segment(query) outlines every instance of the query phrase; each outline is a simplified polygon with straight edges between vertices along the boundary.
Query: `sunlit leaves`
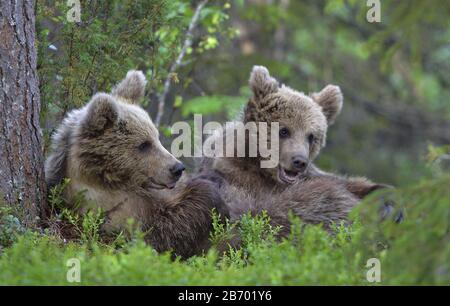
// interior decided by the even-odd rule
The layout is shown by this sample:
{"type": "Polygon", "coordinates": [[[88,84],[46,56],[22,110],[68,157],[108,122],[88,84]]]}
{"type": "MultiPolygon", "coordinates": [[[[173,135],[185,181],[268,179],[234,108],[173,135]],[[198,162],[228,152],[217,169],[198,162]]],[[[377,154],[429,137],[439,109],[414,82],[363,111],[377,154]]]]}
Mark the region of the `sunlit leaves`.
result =
{"type": "Polygon", "coordinates": [[[225,112],[228,118],[232,119],[231,118],[238,113],[246,101],[246,98],[238,96],[239,97],[227,96],[215,96],[203,96],[191,99],[191,100],[184,102],[181,108],[182,114],[185,118],[186,117],[192,114],[216,114],[220,112],[225,112]]]}

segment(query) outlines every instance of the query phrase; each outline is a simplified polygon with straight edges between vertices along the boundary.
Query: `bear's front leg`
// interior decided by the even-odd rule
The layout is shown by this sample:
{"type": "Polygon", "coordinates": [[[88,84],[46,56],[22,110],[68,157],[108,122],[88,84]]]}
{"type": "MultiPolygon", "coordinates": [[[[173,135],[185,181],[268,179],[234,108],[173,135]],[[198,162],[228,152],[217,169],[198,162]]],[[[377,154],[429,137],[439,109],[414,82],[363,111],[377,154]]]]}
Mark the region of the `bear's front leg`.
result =
{"type": "Polygon", "coordinates": [[[154,247],[159,252],[172,251],[174,255],[184,258],[199,254],[210,247],[210,243],[209,239],[212,228],[212,210],[214,209],[220,214],[222,218],[228,217],[228,212],[226,206],[217,190],[211,182],[201,179],[195,179],[190,181],[173,202],[163,203],[153,210],[148,221],[144,226],[144,230],[149,230],[145,240],[154,247]]]}

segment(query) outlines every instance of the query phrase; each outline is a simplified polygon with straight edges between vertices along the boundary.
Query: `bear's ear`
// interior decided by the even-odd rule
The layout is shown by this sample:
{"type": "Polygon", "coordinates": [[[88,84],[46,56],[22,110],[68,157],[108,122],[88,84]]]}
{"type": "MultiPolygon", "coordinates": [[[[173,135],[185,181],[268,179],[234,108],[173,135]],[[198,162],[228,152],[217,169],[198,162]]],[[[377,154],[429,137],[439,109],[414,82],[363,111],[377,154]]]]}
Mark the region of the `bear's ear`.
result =
{"type": "Polygon", "coordinates": [[[112,95],[123,99],[127,102],[134,104],[138,103],[140,99],[144,96],[145,88],[147,81],[142,71],[130,70],[127,74],[125,79],[124,79],[118,84],[114,87],[112,91],[112,95]]]}
{"type": "Polygon", "coordinates": [[[106,129],[114,125],[118,118],[118,107],[116,102],[113,97],[108,94],[102,93],[97,93],[88,104],[87,114],[83,123],[84,131],[92,135],[97,135],[101,133],[106,129]]]}
{"type": "Polygon", "coordinates": [[[267,68],[263,66],[254,66],[251,73],[250,77],[249,82],[250,87],[256,99],[257,98],[261,98],[269,94],[277,91],[279,87],[277,80],[270,76],[269,72],[267,68]]]}
{"type": "Polygon", "coordinates": [[[336,118],[341,111],[343,103],[343,96],[339,86],[332,85],[328,85],[318,93],[313,93],[311,96],[314,101],[322,107],[322,110],[326,117],[329,125],[333,124],[336,118]]]}

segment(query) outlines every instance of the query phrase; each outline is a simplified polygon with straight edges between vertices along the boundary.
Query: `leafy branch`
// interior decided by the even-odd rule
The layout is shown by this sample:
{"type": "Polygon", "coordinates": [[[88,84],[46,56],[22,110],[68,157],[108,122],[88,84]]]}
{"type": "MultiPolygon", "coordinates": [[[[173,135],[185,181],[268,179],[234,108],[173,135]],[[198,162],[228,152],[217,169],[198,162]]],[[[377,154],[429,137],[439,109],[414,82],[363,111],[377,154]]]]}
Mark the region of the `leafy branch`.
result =
{"type": "Polygon", "coordinates": [[[182,61],[191,45],[192,45],[193,33],[194,30],[197,26],[200,18],[200,14],[203,8],[208,2],[209,0],[200,1],[190,22],[188,29],[186,33],[184,42],[181,50],[177,58],[170,68],[166,79],[164,83],[163,93],[159,97],[157,115],[156,114],[155,124],[157,127],[160,125],[161,121],[163,115],[167,96],[169,92],[172,79],[173,76],[181,65],[182,61]]]}

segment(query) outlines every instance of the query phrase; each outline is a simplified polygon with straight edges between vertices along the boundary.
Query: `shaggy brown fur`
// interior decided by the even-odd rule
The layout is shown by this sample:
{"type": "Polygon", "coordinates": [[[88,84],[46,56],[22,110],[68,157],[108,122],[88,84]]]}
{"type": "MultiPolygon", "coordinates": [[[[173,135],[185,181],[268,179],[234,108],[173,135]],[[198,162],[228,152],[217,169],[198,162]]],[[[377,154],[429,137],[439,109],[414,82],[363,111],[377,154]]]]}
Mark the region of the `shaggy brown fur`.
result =
{"type": "Polygon", "coordinates": [[[246,174],[234,172],[232,173],[241,175],[242,180],[233,180],[230,176],[230,172],[226,174],[216,170],[203,170],[198,177],[215,183],[229,209],[230,217],[232,222],[239,220],[242,215],[249,212],[253,215],[257,215],[266,210],[273,226],[282,226],[281,237],[290,233],[289,211],[306,223],[315,224],[322,223],[325,229],[330,230],[333,223],[338,224],[342,221],[347,222],[348,213],[358,204],[360,199],[354,194],[347,190],[346,181],[338,177],[330,176],[304,178],[291,185],[281,189],[280,186],[272,185],[264,176],[256,176],[252,179],[246,174]]]}
{"type": "Polygon", "coordinates": [[[114,88],[111,94],[97,93],[85,107],[71,112],[64,120],[53,139],[53,151],[46,162],[46,177],[50,187],[61,182],[65,176],[71,180],[65,195],[71,204],[79,192],[84,191],[87,202],[80,210],[81,214],[91,207],[100,207],[109,215],[103,230],[112,231],[124,229],[128,218],[135,218],[148,233],[147,239],[157,251],[173,250],[175,254],[185,257],[198,253],[208,245],[208,234],[211,228],[211,209],[216,208],[221,214],[226,216],[221,198],[210,182],[200,179],[188,182],[183,178],[177,183],[184,168],[181,163],[162,146],[158,138],[158,132],[147,113],[135,103],[142,98],[146,81],[142,72],[130,71],[125,79],[114,88]]]}
{"type": "MultiPolygon", "coordinates": [[[[277,81],[271,77],[265,67],[255,66],[250,77],[250,86],[254,94],[245,108],[241,119],[244,123],[251,122],[265,122],[269,125],[273,122],[279,122],[280,128],[279,167],[267,169],[260,168],[260,158],[218,157],[204,162],[200,176],[215,182],[229,208],[232,220],[239,219],[243,213],[250,212],[257,214],[264,210],[268,212],[273,224],[283,226],[282,236],[289,232],[288,212],[291,211],[305,222],[314,224],[322,223],[328,230],[333,222],[337,223],[347,220],[349,211],[358,204],[359,200],[372,191],[385,186],[372,183],[364,178],[346,178],[323,172],[311,163],[325,144],[328,125],[332,124],[342,109],[343,97],[339,87],[331,85],[326,86],[322,91],[309,96],[285,86],[279,86],[277,81]],[[299,159],[304,165],[298,166],[299,159]]],[[[210,137],[226,137],[227,130],[222,134],[218,134],[210,137]]],[[[246,140],[255,136],[248,134],[246,140]]]]}

